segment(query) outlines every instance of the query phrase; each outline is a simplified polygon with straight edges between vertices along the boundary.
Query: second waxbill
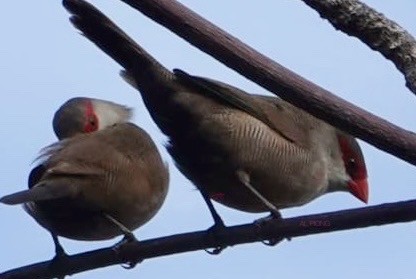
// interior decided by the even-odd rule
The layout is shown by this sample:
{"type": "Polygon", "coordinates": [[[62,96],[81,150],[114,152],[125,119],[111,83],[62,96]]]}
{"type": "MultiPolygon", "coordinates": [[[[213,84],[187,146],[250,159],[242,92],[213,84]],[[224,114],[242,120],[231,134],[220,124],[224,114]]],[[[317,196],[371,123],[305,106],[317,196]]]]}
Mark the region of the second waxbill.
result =
{"type": "Polygon", "coordinates": [[[64,0],[65,7],[73,14],[71,21],[85,36],[124,67],[123,76],[131,84],[139,90],[153,119],[164,134],[169,138],[168,149],[181,172],[197,186],[206,200],[217,225],[223,225],[221,219],[212,207],[211,198],[227,206],[247,212],[261,212],[270,211],[274,213],[279,209],[303,205],[326,193],[338,191],[342,191],[350,193],[362,201],[367,202],[368,196],[367,171],[361,149],[354,138],[278,98],[251,95],[239,89],[220,82],[205,78],[193,76],[179,70],[170,71],[163,66],[99,11],[89,4],[81,0],[64,0]]]}
{"type": "Polygon", "coordinates": [[[139,227],[151,219],[161,207],[167,194],[169,177],[168,170],[151,138],[144,130],[129,122],[131,115],[130,109],[108,101],[86,98],[74,98],[65,103],[56,113],[54,119],[54,129],[58,137],[64,139],[44,149],[40,157],[41,163],[31,171],[29,178],[29,189],[3,197],[0,202],[7,204],[23,204],[26,211],[42,226],[52,233],[58,257],[64,252],[58,241],[57,236],[80,240],[105,240],[124,234],[126,240],[135,239],[131,231],[139,227]]]}

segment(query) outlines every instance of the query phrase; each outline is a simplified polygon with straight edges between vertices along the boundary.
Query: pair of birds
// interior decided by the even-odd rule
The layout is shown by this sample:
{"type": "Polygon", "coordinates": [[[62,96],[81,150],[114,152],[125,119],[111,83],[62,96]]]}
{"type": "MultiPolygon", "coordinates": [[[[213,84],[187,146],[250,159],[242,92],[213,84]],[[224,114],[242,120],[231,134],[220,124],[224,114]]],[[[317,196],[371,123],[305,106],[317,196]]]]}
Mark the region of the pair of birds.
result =
{"type": "MultiPolygon", "coordinates": [[[[224,83],[205,78],[193,76],[179,70],[170,71],[164,67],[93,6],[81,0],[64,0],[65,7],[73,14],[70,21],[87,37],[124,67],[122,74],[125,80],[139,90],[146,106],[159,128],[169,139],[167,148],[180,171],[198,187],[206,202],[218,228],[224,225],[212,204],[211,199],[230,207],[247,212],[271,212],[277,216],[279,209],[303,205],[326,193],[338,191],[348,192],[364,202],[368,200],[367,172],[361,149],[354,138],[278,98],[250,94],[224,83]]],[[[33,169],[29,178],[29,189],[1,198],[0,202],[8,204],[24,204],[25,210],[52,234],[58,253],[63,252],[56,236],[87,240],[107,239],[123,234],[129,239],[133,238],[131,231],[148,221],[161,207],[168,189],[168,172],[153,142],[146,132],[128,122],[130,114],[128,108],[106,101],[84,98],[74,98],[60,108],[54,117],[54,129],[60,141],[44,150],[41,164],[33,169]]]]}

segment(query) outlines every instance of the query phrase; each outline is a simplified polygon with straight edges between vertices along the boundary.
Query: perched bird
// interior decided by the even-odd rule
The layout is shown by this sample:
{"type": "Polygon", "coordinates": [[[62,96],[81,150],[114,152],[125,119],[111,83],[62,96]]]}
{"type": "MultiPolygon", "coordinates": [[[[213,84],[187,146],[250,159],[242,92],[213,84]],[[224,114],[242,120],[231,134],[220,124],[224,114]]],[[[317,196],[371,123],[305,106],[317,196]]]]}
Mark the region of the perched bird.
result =
{"type": "Polygon", "coordinates": [[[7,204],[23,204],[26,211],[42,226],[50,231],[54,240],[57,256],[63,255],[64,251],[57,238],[59,236],[80,240],[101,240],[108,239],[124,234],[126,242],[135,238],[131,232],[151,219],[161,207],[167,194],[169,177],[167,169],[153,141],[145,131],[133,124],[128,122],[131,116],[130,109],[108,101],[86,98],[74,98],[65,103],[56,113],[53,122],[57,136],[64,139],[44,149],[40,157],[41,163],[30,172],[29,179],[29,189],[2,197],[0,202],[7,204]]]}
{"type": "Polygon", "coordinates": [[[115,60],[123,67],[122,76],[141,93],[143,100],[153,119],[161,130],[169,139],[167,148],[181,172],[197,186],[209,206],[217,226],[223,226],[222,220],[215,211],[210,200],[213,199],[229,207],[248,212],[271,212],[278,216],[278,209],[303,205],[326,193],[338,191],[348,192],[366,203],[368,198],[367,172],[361,149],[354,138],[282,100],[278,98],[252,95],[232,86],[214,80],[190,75],[180,70],[169,71],[150,55],[104,15],[91,5],[81,0],[64,0],[64,5],[72,14],[71,21],[84,35],[115,60]]]}

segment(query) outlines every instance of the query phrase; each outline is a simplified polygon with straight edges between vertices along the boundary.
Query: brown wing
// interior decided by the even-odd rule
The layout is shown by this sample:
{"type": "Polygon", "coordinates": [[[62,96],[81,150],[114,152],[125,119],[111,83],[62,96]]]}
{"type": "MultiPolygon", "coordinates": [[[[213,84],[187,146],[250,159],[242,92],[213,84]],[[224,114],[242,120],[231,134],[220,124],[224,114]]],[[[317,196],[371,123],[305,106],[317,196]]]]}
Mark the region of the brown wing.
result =
{"type": "MultiPolygon", "coordinates": [[[[96,177],[105,173],[102,169],[88,163],[80,164],[82,161],[80,157],[68,156],[74,149],[73,141],[65,140],[52,145],[43,150],[41,157],[44,161],[33,169],[29,175],[28,182],[29,189],[8,195],[1,198],[0,202],[7,204],[18,204],[30,202],[68,197],[77,195],[81,189],[77,183],[70,177],[86,177],[91,176],[96,177]]],[[[85,155],[87,150],[76,149],[85,155]]]]}
{"type": "Polygon", "coordinates": [[[160,160],[163,165],[156,146],[148,134],[138,127],[130,123],[121,123],[97,132],[81,135],[62,141],[59,145],[50,147],[47,151],[50,155],[47,161],[50,175],[56,175],[60,174],[84,176],[87,180],[89,176],[94,181],[100,180],[110,182],[114,175],[122,176],[127,180],[132,177],[139,179],[150,179],[143,172],[144,177],[140,178],[140,173],[153,168],[153,159],[156,158],[160,160]]]}
{"type": "Polygon", "coordinates": [[[178,69],[174,69],[174,73],[180,82],[195,89],[195,91],[204,93],[227,105],[243,111],[258,119],[267,125],[277,133],[287,140],[299,146],[304,147],[310,146],[310,131],[319,121],[305,112],[276,97],[272,97],[256,95],[252,95],[237,88],[221,82],[201,77],[192,76],[178,69]]]}

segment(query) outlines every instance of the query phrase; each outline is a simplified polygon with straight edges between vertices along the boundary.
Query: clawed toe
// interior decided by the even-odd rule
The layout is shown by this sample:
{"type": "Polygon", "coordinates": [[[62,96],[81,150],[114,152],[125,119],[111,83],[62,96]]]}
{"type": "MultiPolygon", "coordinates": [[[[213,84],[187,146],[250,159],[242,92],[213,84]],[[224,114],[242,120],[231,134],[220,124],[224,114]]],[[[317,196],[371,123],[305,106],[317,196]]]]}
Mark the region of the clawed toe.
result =
{"type": "MultiPolygon", "coordinates": [[[[254,222],[259,228],[263,227],[265,223],[271,220],[282,220],[282,218],[281,214],[277,211],[272,211],[270,215],[256,220],[254,222]]],[[[274,246],[281,242],[281,241],[285,239],[284,237],[279,237],[281,238],[273,238],[265,240],[262,240],[262,243],[268,246],[274,246]]],[[[286,239],[290,240],[289,238],[286,239]]]]}
{"type": "MultiPolygon", "coordinates": [[[[131,233],[126,233],[122,240],[114,245],[112,248],[113,251],[119,256],[120,256],[122,248],[127,244],[135,242],[139,242],[135,236],[131,233]]],[[[127,269],[131,269],[135,267],[135,266],[143,261],[142,259],[134,260],[127,260],[123,259],[124,262],[120,265],[124,268],[127,269]]]]}
{"type": "MultiPolygon", "coordinates": [[[[52,259],[50,263],[50,266],[51,270],[58,270],[58,266],[67,259],[68,256],[63,249],[56,249],[56,253],[54,257],[52,259]]],[[[66,277],[64,276],[59,276],[58,279],[63,279],[66,277]]]]}
{"type": "Polygon", "coordinates": [[[271,238],[273,239],[263,240],[262,239],[262,243],[267,246],[274,246],[281,242],[284,238],[271,238]]]}
{"type": "MultiPolygon", "coordinates": [[[[220,242],[221,240],[220,236],[222,232],[226,227],[222,221],[221,222],[217,222],[211,227],[206,231],[215,239],[215,242],[220,242]]],[[[224,245],[220,244],[219,246],[211,248],[204,249],[208,254],[212,255],[216,255],[220,254],[223,250],[227,248],[227,245],[224,245]]]]}

